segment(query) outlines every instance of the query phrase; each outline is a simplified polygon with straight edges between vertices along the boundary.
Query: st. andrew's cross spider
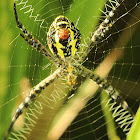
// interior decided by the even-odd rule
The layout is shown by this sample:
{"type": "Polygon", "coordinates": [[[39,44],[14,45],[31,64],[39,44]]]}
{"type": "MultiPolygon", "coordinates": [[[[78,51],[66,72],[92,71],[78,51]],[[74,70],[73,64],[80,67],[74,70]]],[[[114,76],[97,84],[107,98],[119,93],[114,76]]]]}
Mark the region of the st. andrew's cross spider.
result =
{"type": "MultiPolygon", "coordinates": [[[[82,63],[85,59],[87,55],[97,42],[98,40],[104,36],[104,35],[114,23],[114,19],[112,22],[112,17],[113,17],[117,8],[119,7],[120,3],[117,1],[115,1],[115,5],[112,6],[112,9],[106,17],[104,21],[100,24],[98,28],[94,33],[88,46],[85,50],[84,53],[79,56],[77,53],[79,50],[81,39],[81,35],[79,29],[66,17],[61,15],[56,18],[51,25],[47,34],[47,39],[48,45],[52,53],[50,53],[44,45],[37,39],[31,34],[29,32],[19,20],[18,17],[16,9],[16,5],[14,2],[14,12],[17,25],[24,34],[20,34],[21,37],[32,47],[42,54],[56,65],[57,69],[49,76],[43,80],[30,91],[29,96],[25,98],[24,102],[21,103],[16,111],[16,112],[12,119],[10,126],[5,135],[4,140],[6,140],[9,134],[10,133],[15,122],[18,118],[24,111],[24,110],[30,106],[30,105],[42,91],[56,79],[61,77],[62,75],[66,77],[66,79],[67,83],[73,87],[76,85],[76,80],[79,74],[80,75],[87,78],[91,79],[96,82],[99,86],[100,87],[104,89],[107,94],[109,94],[112,99],[116,102],[125,110],[131,113],[129,119],[133,120],[133,116],[128,105],[119,94],[117,90],[112,87],[107,81],[107,80],[102,78],[96,74],[92,71],[86,68],[82,65],[82,63]]],[[[127,129],[123,130],[127,132],[127,129]]],[[[129,125],[131,125],[132,121],[131,122],[129,125]]]]}

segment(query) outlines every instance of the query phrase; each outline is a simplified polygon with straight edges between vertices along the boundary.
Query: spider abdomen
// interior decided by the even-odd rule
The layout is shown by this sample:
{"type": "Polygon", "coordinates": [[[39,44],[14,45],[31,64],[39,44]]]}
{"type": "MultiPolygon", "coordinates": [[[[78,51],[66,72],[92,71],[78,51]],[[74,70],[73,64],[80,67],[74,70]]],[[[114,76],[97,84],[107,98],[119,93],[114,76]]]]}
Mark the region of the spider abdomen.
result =
{"type": "Polygon", "coordinates": [[[75,55],[79,48],[79,45],[81,41],[81,36],[80,32],[68,18],[64,16],[58,16],[53,22],[51,25],[47,35],[47,39],[48,45],[52,53],[61,58],[64,59],[67,57],[70,57],[75,55]]]}

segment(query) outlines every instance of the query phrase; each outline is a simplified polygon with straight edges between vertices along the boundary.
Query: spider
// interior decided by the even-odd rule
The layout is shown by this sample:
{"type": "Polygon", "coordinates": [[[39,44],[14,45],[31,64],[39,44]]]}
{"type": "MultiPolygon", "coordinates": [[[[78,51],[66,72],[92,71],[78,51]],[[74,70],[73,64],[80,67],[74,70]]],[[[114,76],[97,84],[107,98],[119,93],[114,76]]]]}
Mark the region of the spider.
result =
{"type": "Polygon", "coordinates": [[[31,46],[46,57],[47,58],[54,63],[57,68],[52,74],[43,80],[30,91],[29,96],[25,98],[24,102],[21,103],[16,111],[14,116],[13,117],[10,125],[5,135],[4,140],[6,140],[8,136],[11,131],[14,124],[18,118],[24,111],[24,110],[30,106],[30,105],[36,98],[44,89],[58,78],[62,76],[66,77],[66,80],[69,85],[74,89],[76,88],[77,78],[78,80],[78,75],[82,75],[81,76],[86,78],[91,79],[96,82],[99,86],[105,90],[107,94],[109,94],[112,99],[116,102],[125,110],[130,112],[131,116],[132,116],[131,110],[130,109],[128,105],[119,94],[117,90],[112,87],[107,81],[107,80],[102,78],[96,74],[92,71],[86,68],[82,65],[83,60],[85,59],[87,55],[90,51],[95,45],[100,38],[104,36],[104,35],[115,22],[115,20],[111,20],[120,4],[116,1],[115,5],[109,13],[105,20],[100,24],[98,28],[94,33],[88,46],[85,50],[84,53],[79,56],[78,52],[80,48],[81,37],[80,30],[66,17],[62,15],[58,16],[53,22],[51,25],[47,34],[47,41],[50,51],[37,39],[31,34],[29,32],[19,20],[18,17],[16,8],[16,4],[14,2],[14,12],[17,25],[24,34],[20,34],[21,37],[31,46]]]}

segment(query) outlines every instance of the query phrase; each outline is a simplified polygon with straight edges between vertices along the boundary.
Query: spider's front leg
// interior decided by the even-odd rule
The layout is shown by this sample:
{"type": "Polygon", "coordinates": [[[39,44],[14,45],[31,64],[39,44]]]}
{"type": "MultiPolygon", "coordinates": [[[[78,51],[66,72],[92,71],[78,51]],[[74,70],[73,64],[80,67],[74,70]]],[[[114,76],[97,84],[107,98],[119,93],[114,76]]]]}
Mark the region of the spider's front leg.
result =
{"type": "Polygon", "coordinates": [[[40,52],[45,56],[51,60],[54,60],[54,58],[50,53],[45,46],[43,46],[41,42],[38,40],[31,34],[30,33],[19,20],[18,17],[16,7],[16,3],[14,3],[14,13],[17,25],[20,29],[25,35],[21,34],[20,35],[24,40],[28,42],[28,44],[38,51],[40,52]]]}
{"type": "Polygon", "coordinates": [[[113,19],[116,14],[117,11],[119,6],[121,5],[119,4],[123,1],[121,0],[116,0],[114,5],[113,1],[109,1],[110,5],[108,5],[108,7],[112,7],[112,8],[108,13],[107,15],[104,11],[103,13],[104,13],[106,17],[101,23],[95,31],[92,36],[90,42],[89,40],[89,44],[88,44],[86,49],[85,49],[83,54],[80,57],[80,61],[82,62],[87,56],[87,54],[89,54],[93,47],[97,44],[100,39],[101,41],[101,37],[102,39],[110,29],[115,23],[117,20],[118,19],[113,19]]]}
{"type": "Polygon", "coordinates": [[[28,95],[22,103],[21,103],[16,111],[15,115],[13,117],[10,125],[7,131],[3,140],[6,140],[8,136],[11,131],[14,124],[18,118],[24,111],[28,106],[29,108],[29,106],[36,98],[44,89],[56,79],[58,78],[60,74],[63,70],[62,68],[58,68],[55,72],[48,77],[46,78],[33,88],[30,92],[29,97],[28,95]]]}
{"type": "Polygon", "coordinates": [[[25,35],[26,36],[30,39],[34,38],[24,26],[19,20],[17,13],[16,7],[16,3],[14,3],[14,13],[17,25],[25,35]]]}

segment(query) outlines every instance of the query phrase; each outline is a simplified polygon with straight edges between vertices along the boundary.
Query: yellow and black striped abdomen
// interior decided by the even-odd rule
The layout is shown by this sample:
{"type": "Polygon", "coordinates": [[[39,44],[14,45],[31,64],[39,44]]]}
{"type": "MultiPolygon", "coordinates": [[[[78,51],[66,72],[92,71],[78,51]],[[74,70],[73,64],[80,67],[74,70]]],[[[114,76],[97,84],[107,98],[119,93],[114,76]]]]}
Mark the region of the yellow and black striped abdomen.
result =
{"type": "Polygon", "coordinates": [[[79,29],[78,29],[74,26],[73,22],[70,21],[67,17],[63,16],[58,16],[51,25],[49,31],[47,35],[47,39],[48,45],[53,54],[63,59],[67,58],[65,57],[70,57],[75,55],[79,48],[79,45],[81,41],[81,35],[79,29]]]}

